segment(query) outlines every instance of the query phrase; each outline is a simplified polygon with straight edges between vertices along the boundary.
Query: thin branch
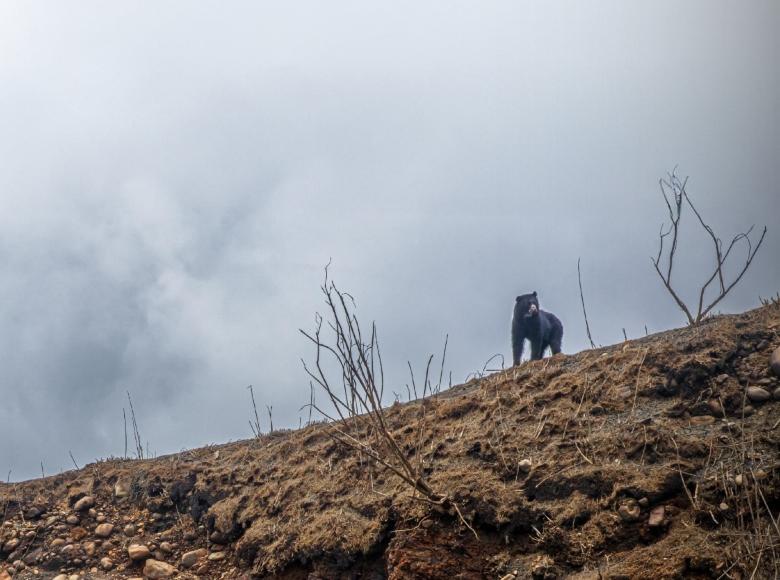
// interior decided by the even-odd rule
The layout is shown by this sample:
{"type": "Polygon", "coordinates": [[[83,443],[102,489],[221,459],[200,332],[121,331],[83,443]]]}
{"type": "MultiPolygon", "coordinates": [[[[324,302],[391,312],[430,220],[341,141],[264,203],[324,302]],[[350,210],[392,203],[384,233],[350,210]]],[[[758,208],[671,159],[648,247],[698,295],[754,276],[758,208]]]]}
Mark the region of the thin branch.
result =
{"type": "Polygon", "coordinates": [[[578,256],[577,268],[578,272],[578,276],[579,288],[581,300],[587,335],[591,348],[595,348],[596,346],[592,338],[591,332],[589,326],[585,305],[582,286],[580,266],[580,259],[578,256]]]}

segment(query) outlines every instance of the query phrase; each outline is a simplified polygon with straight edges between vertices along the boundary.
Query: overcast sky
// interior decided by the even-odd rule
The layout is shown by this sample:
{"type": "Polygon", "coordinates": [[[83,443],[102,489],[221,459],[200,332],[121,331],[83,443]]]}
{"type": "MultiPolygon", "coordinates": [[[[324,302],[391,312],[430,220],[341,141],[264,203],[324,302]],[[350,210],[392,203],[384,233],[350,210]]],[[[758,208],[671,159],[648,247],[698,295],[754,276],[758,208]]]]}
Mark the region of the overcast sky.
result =
{"type": "MultiPolygon", "coordinates": [[[[246,386],[253,383],[259,406],[272,405],[275,427],[297,427],[309,388],[299,360],[313,351],[296,329],[311,327],[322,302],[318,289],[328,258],[335,281],[356,296],[360,318],[378,322],[391,390],[404,391],[406,360],[420,370],[449,334],[448,368],[458,383],[499,351],[509,358],[509,316],[516,295],[537,289],[542,306],[563,319],[565,353],[587,347],[577,284],[576,261],[580,257],[593,338],[603,345],[634,337],[685,323],[649,265],[665,211],[656,180],[677,164],[700,211],[725,238],[754,224],[770,226],[764,246],[744,280],[720,306],[722,312],[740,312],[780,289],[780,66],[780,3],[767,2],[615,2],[127,2],[3,2],[0,7],[0,472],[14,481],[70,468],[69,450],[80,464],[124,452],[122,417],[126,390],[132,393],[142,438],[157,454],[248,437],[250,409],[246,386]]],[[[690,299],[713,257],[689,214],[676,281],[690,299]]]]}

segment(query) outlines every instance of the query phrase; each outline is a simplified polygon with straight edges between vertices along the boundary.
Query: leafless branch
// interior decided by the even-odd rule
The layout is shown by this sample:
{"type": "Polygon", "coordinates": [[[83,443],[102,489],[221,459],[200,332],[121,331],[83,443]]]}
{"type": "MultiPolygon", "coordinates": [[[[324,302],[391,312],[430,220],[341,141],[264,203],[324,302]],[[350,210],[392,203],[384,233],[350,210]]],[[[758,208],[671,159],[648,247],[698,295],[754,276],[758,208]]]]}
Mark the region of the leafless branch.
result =
{"type": "Polygon", "coordinates": [[[578,258],[577,266],[578,272],[578,276],[579,288],[584,317],[586,328],[587,337],[588,337],[591,348],[595,348],[596,346],[592,338],[591,332],[589,326],[585,305],[582,286],[580,264],[580,258],[578,258]]]}
{"type": "MultiPolygon", "coordinates": [[[[327,326],[333,333],[329,338],[322,335],[324,317],[318,314],[315,319],[315,328],[313,332],[300,331],[315,347],[316,354],[314,366],[310,367],[304,362],[304,369],[314,383],[326,392],[337,417],[315,404],[312,393],[310,406],[328,420],[328,432],[334,440],[367,456],[391,471],[437,509],[458,514],[462,523],[475,533],[450,496],[432,489],[424,474],[421,453],[418,448],[416,460],[411,461],[391,432],[382,403],[384,388],[384,376],[376,325],[372,323],[370,332],[364,337],[359,320],[355,314],[355,302],[351,295],[339,289],[329,278],[326,265],[324,282],[320,289],[325,297],[327,326]],[[334,373],[342,383],[338,394],[334,373]],[[336,369],[330,373],[326,369],[336,369]]],[[[431,390],[430,371],[433,355],[428,359],[422,386],[423,399],[431,390]]],[[[419,447],[424,427],[426,401],[422,400],[418,425],[417,443],[419,447]]],[[[417,386],[412,367],[408,364],[416,399],[418,394],[417,386]]]]}
{"type": "Polygon", "coordinates": [[[765,238],[767,230],[765,225],[755,248],[750,237],[754,226],[734,236],[724,251],[722,240],[716,234],[712,227],[706,223],[688,195],[686,188],[688,177],[683,180],[676,176],[676,167],[666,178],[659,180],[662,195],[668,211],[671,224],[667,231],[662,225],[659,235],[659,248],[657,256],[651,259],[653,266],[665,287],[685,315],[690,326],[702,321],[742,278],[754,259],[765,238]],[[671,279],[679,238],[679,227],[684,201],[686,202],[713,243],[716,264],[712,273],[700,288],[695,316],[673,287],[671,279]],[[724,267],[733,249],[740,243],[747,245],[747,255],[739,273],[729,283],[724,272],[724,267]],[[718,294],[707,303],[705,298],[708,288],[717,279],[718,294]],[[671,235],[671,246],[664,252],[664,240],[671,235]],[[666,265],[661,265],[666,255],[666,265]]]}

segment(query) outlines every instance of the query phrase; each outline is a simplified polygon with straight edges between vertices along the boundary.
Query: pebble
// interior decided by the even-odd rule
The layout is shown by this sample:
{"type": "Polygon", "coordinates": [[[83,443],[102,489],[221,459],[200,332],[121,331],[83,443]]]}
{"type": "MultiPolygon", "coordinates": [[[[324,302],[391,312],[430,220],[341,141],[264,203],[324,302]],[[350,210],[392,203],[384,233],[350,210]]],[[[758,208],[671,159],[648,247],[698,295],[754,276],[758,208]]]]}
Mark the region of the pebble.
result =
{"type": "Polygon", "coordinates": [[[636,521],[640,518],[641,512],[640,506],[638,504],[635,500],[628,500],[620,505],[618,509],[618,513],[624,521],[631,522],[636,521]]]}
{"type": "Polygon", "coordinates": [[[77,501],[72,508],[77,512],[89,510],[91,508],[95,505],[95,501],[94,497],[90,496],[85,496],[77,501]]]}
{"type": "Polygon", "coordinates": [[[766,390],[760,387],[751,386],[747,388],[747,397],[753,402],[761,403],[767,401],[771,397],[770,393],[766,390]]]}
{"type": "Polygon", "coordinates": [[[522,472],[526,473],[530,471],[532,467],[532,461],[529,459],[524,459],[518,462],[518,469],[522,472]]]}
{"type": "Polygon", "coordinates": [[[135,544],[131,544],[127,549],[129,558],[134,561],[138,561],[148,559],[151,553],[149,549],[145,545],[135,544]]]}
{"type": "Polygon", "coordinates": [[[776,400],[780,400],[780,386],[773,391],[773,398],[776,400]]]}
{"type": "Polygon", "coordinates": [[[708,401],[708,407],[710,411],[714,416],[721,417],[723,416],[723,408],[719,401],[715,399],[708,401]]]}
{"type": "Polygon", "coordinates": [[[735,485],[740,486],[742,486],[744,479],[742,474],[739,474],[735,476],[734,481],[735,485]]]}
{"type": "Polygon", "coordinates": [[[776,376],[780,377],[780,346],[773,351],[770,361],[770,366],[772,370],[776,376]]]}
{"type": "Polygon", "coordinates": [[[90,557],[94,556],[97,547],[95,542],[87,542],[82,546],[85,553],[88,557],[90,557]]]}
{"type": "Polygon", "coordinates": [[[114,529],[114,525],[109,523],[100,523],[95,529],[95,535],[101,538],[108,538],[112,534],[114,529]]]}
{"type": "Polygon", "coordinates": [[[209,554],[208,559],[210,561],[219,561],[224,560],[225,556],[225,552],[221,551],[216,551],[218,552],[213,552],[209,554]]]}
{"type": "Polygon", "coordinates": [[[63,545],[66,543],[64,539],[60,538],[56,538],[50,543],[50,547],[55,548],[63,545]]]}
{"type": "Polygon", "coordinates": [[[114,493],[115,497],[120,498],[127,497],[130,493],[130,481],[127,479],[118,479],[114,486],[114,493]]]}
{"type": "Polygon", "coordinates": [[[638,500],[638,504],[643,508],[648,506],[649,504],[649,500],[647,497],[643,497],[638,500]]]}
{"type": "Polygon", "coordinates": [[[148,559],[144,565],[143,572],[145,577],[152,580],[172,577],[177,573],[177,569],[173,566],[165,562],[153,559],[148,559]]]}
{"type": "Polygon", "coordinates": [[[55,580],[68,580],[68,576],[65,574],[59,574],[52,579],[55,580]]]}
{"type": "Polygon", "coordinates": [[[189,551],[182,555],[181,562],[182,567],[186,568],[190,568],[197,564],[198,560],[206,556],[207,554],[207,550],[202,548],[197,550],[189,551]]]}
{"type": "Polygon", "coordinates": [[[697,426],[701,426],[713,424],[716,420],[714,416],[708,415],[697,416],[691,417],[690,421],[691,425],[697,426]]]}
{"type": "Polygon", "coordinates": [[[755,411],[754,407],[750,405],[745,405],[742,410],[742,414],[746,417],[753,415],[755,411]]]}
{"type": "Polygon", "coordinates": [[[123,532],[126,536],[130,537],[136,534],[136,526],[132,524],[128,524],[123,528],[123,532]]]}
{"type": "Polygon", "coordinates": [[[114,565],[113,561],[108,557],[105,557],[100,560],[100,565],[103,570],[108,571],[112,569],[113,569],[114,565]]]}
{"type": "Polygon", "coordinates": [[[648,525],[651,527],[657,527],[662,525],[664,519],[665,511],[664,506],[657,506],[652,509],[648,521],[648,525]]]}
{"type": "Polygon", "coordinates": [[[721,502],[719,506],[720,511],[727,511],[729,508],[728,504],[724,502],[721,502]]]}
{"type": "Polygon", "coordinates": [[[76,525],[80,522],[78,516],[74,515],[70,515],[66,518],[66,522],[70,525],[76,525]]]}
{"type": "Polygon", "coordinates": [[[166,541],[162,541],[160,545],[160,549],[162,552],[170,554],[172,551],[173,553],[173,547],[171,543],[166,541]]]}

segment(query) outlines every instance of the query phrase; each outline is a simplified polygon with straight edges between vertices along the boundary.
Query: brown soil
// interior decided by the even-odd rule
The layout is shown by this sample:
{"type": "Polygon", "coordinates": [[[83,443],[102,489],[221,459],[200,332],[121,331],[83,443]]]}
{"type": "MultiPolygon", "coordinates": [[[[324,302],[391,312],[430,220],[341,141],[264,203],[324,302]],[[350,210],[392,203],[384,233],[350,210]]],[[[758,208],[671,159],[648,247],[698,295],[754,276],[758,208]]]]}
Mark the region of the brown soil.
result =
{"type": "Polygon", "coordinates": [[[452,496],[478,538],[452,513],[441,513],[417,497],[396,476],[333,440],[323,424],[251,440],[189,451],[150,460],[105,460],[53,477],[0,486],[0,578],[49,578],[64,572],[86,578],[141,577],[144,563],[130,563],[126,547],[132,543],[147,545],[155,558],[175,565],[181,578],[390,578],[654,578],[771,578],[777,571],[780,540],[776,517],[780,508],[780,400],[752,403],[745,396],[747,386],[759,386],[772,394],[780,385],[768,366],[772,350],[780,346],[780,308],[772,304],[740,315],[714,317],[698,327],[671,331],[609,347],[534,362],[460,385],[434,398],[391,407],[386,412],[394,435],[415,462],[420,461],[433,489],[452,496]],[[223,555],[204,558],[185,570],[180,555],[200,547],[223,555]],[[100,521],[116,525],[109,538],[97,538],[94,530],[100,521]],[[87,495],[95,499],[94,508],[75,512],[76,502],[87,495]],[[135,524],[136,534],[129,538],[122,529],[135,524]]]}

